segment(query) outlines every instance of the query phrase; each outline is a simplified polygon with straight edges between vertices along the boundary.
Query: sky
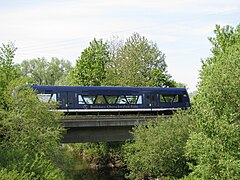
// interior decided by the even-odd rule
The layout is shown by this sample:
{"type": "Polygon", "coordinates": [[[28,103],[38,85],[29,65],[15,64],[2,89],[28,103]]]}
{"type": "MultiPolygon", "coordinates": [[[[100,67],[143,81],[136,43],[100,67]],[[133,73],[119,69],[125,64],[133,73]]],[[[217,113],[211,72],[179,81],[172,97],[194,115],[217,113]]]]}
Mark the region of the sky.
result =
{"type": "Polygon", "coordinates": [[[207,37],[214,37],[213,32],[217,23],[222,26],[229,25],[236,27],[240,22],[240,0],[137,0],[34,0],[0,0],[0,43],[4,43],[13,42],[18,49],[14,59],[14,63],[20,63],[24,60],[40,57],[44,57],[48,59],[52,57],[57,57],[61,59],[70,60],[74,66],[79,55],[80,57],[82,51],[89,46],[89,44],[94,38],[106,40],[111,40],[115,35],[124,41],[136,32],[145,37],[150,41],[157,43],[159,50],[165,54],[168,72],[176,82],[184,83],[190,92],[195,91],[197,88],[199,73],[201,66],[201,61],[210,56],[211,45],[207,37]]]}

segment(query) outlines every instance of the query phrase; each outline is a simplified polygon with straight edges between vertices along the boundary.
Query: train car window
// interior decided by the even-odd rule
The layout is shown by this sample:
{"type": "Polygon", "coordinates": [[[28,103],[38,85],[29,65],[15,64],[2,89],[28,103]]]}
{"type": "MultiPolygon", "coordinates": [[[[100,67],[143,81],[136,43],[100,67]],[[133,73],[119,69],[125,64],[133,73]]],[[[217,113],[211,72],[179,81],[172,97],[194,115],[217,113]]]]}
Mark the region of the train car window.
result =
{"type": "Polygon", "coordinates": [[[38,98],[41,102],[45,102],[45,103],[49,102],[50,98],[51,98],[51,94],[37,94],[38,98]]]}
{"type": "Polygon", "coordinates": [[[98,95],[95,100],[94,104],[107,104],[107,103],[103,95],[98,95]]]}
{"type": "Polygon", "coordinates": [[[82,96],[84,100],[86,103],[87,104],[93,104],[94,100],[95,100],[95,96],[82,96]]]}
{"type": "Polygon", "coordinates": [[[116,104],[128,104],[128,102],[125,96],[119,96],[117,100],[116,104]]]}
{"type": "Polygon", "coordinates": [[[57,101],[57,96],[54,92],[54,95],[53,93],[50,100],[55,101],[57,101]]]}
{"type": "Polygon", "coordinates": [[[81,95],[78,95],[78,104],[85,104],[85,103],[81,95]]]}
{"type": "Polygon", "coordinates": [[[139,96],[126,96],[127,100],[129,104],[136,104],[138,97],[139,96]]]}
{"type": "Polygon", "coordinates": [[[142,104],[142,95],[138,96],[138,98],[136,104],[142,104]]]}
{"type": "Polygon", "coordinates": [[[106,100],[107,100],[108,104],[115,104],[117,100],[117,96],[105,96],[106,100]]]}
{"type": "Polygon", "coordinates": [[[39,100],[43,102],[47,103],[51,101],[57,101],[56,94],[55,93],[53,94],[37,94],[39,100]]]}
{"type": "Polygon", "coordinates": [[[179,102],[179,96],[177,95],[175,95],[173,102],[179,102]]]}
{"type": "Polygon", "coordinates": [[[179,100],[178,95],[160,95],[160,102],[179,102],[179,100]]]}
{"type": "Polygon", "coordinates": [[[160,95],[160,102],[165,102],[165,100],[163,96],[164,95],[160,95]]]}

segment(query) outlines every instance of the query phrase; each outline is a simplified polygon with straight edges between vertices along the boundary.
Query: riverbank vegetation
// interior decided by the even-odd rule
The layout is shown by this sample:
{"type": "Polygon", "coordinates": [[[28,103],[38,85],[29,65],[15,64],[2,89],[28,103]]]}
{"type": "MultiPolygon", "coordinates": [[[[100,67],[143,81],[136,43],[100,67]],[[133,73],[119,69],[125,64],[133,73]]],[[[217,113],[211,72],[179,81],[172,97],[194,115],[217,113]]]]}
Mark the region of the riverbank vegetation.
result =
{"type": "Polygon", "coordinates": [[[61,60],[54,58],[49,61],[43,58],[38,58],[23,62],[19,65],[14,65],[13,60],[16,49],[12,43],[3,44],[0,50],[0,163],[0,176],[4,179],[59,179],[71,178],[69,174],[73,168],[73,162],[79,159],[84,159],[95,169],[107,166],[112,168],[118,167],[127,169],[126,178],[131,179],[157,178],[162,179],[240,179],[240,156],[239,152],[240,144],[239,108],[240,104],[240,26],[234,27],[227,26],[223,27],[216,26],[214,37],[210,37],[212,55],[202,61],[197,94],[193,97],[191,110],[177,112],[170,118],[163,118],[159,117],[153,122],[143,126],[136,126],[132,131],[134,139],[120,143],[86,143],[61,146],[60,140],[64,130],[58,122],[62,114],[48,111],[49,108],[54,108],[57,104],[46,104],[39,101],[32,89],[28,88],[26,82],[48,85],[60,84],[65,85],[73,85],[150,86],[179,87],[183,85],[174,81],[168,73],[164,54],[160,51],[155,43],[140,35],[135,33],[125,41],[116,39],[106,42],[94,39],[77,60],[76,66],[72,67],[69,61],[61,60]]]}
{"type": "Polygon", "coordinates": [[[239,151],[240,145],[240,141],[239,111],[240,103],[239,99],[240,95],[239,91],[240,81],[240,25],[235,28],[228,26],[221,28],[220,26],[216,26],[215,37],[209,38],[213,46],[211,50],[212,52],[212,56],[203,61],[202,68],[200,74],[200,81],[198,89],[198,93],[195,98],[194,104],[194,108],[192,112],[192,118],[196,123],[196,131],[192,131],[186,145],[186,156],[194,160],[194,163],[190,164],[192,171],[189,177],[208,179],[239,179],[240,175],[240,156],[239,151]]]}
{"type": "Polygon", "coordinates": [[[187,164],[188,160],[184,155],[184,148],[187,142],[189,135],[189,133],[193,126],[191,120],[189,116],[189,112],[182,112],[177,114],[171,118],[157,118],[155,122],[150,123],[145,126],[138,126],[134,128],[133,132],[134,138],[134,142],[129,142],[124,145],[124,159],[130,172],[127,176],[130,179],[143,179],[146,177],[151,177],[155,178],[162,177],[170,177],[179,178],[184,176],[188,174],[190,170],[187,164]]]}
{"type": "Polygon", "coordinates": [[[136,127],[133,133],[135,138],[133,143],[125,145],[127,151],[125,160],[130,172],[129,179],[143,179],[144,177],[169,178],[200,179],[240,179],[240,158],[239,154],[240,142],[239,111],[240,103],[239,99],[240,75],[240,25],[235,28],[228,26],[224,27],[216,26],[215,37],[209,38],[213,46],[211,50],[212,56],[204,60],[200,74],[200,80],[198,88],[198,92],[193,101],[190,113],[186,112],[174,115],[172,119],[160,122],[156,125],[150,125],[142,127],[136,127]]]}
{"type": "Polygon", "coordinates": [[[58,122],[61,114],[50,112],[48,108],[54,108],[55,104],[48,104],[40,102],[37,98],[33,90],[25,85],[26,79],[22,77],[16,66],[14,65],[12,60],[16,49],[13,44],[7,44],[0,48],[0,73],[1,77],[0,82],[1,86],[0,97],[0,136],[0,175],[1,179],[65,179],[68,177],[64,175],[64,170],[67,175],[67,164],[68,160],[65,158],[63,149],[60,143],[61,135],[64,130],[58,122]]]}

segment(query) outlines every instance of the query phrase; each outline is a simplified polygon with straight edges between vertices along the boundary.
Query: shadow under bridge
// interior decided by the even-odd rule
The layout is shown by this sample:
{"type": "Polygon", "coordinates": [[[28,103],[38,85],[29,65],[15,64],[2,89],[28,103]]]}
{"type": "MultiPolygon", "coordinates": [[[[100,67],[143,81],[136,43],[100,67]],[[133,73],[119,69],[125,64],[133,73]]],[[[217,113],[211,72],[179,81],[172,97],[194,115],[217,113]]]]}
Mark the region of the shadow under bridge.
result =
{"type": "MultiPolygon", "coordinates": [[[[152,120],[156,120],[157,116],[137,115],[120,115],[102,116],[95,115],[97,116],[79,115],[66,115],[61,121],[62,124],[66,131],[63,135],[62,143],[69,143],[92,142],[105,142],[124,141],[132,138],[132,134],[130,132],[134,126],[139,125],[143,125],[152,120]]],[[[158,118],[161,119],[163,118],[158,118]]]]}

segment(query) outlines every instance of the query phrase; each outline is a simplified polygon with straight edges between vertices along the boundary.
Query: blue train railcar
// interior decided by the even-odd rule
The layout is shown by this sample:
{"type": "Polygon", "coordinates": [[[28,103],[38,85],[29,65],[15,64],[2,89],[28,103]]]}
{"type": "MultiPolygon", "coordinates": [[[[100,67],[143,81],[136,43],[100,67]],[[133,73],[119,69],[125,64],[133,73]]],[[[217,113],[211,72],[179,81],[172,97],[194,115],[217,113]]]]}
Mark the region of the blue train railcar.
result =
{"type": "Polygon", "coordinates": [[[109,113],[147,113],[152,112],[157,113],[161,112],[168,113],[178,109],[185,109],[190,107],[190,102],[188,94],[185,88],[175,88],[131,87],[108,87],[86,86],[36,86],[31,87],[36,90],[38,95],[39,99],[45,102],[54,101],[59,101],[59,111],[77,113],[91,114],[92,113],[109,113]]]}

